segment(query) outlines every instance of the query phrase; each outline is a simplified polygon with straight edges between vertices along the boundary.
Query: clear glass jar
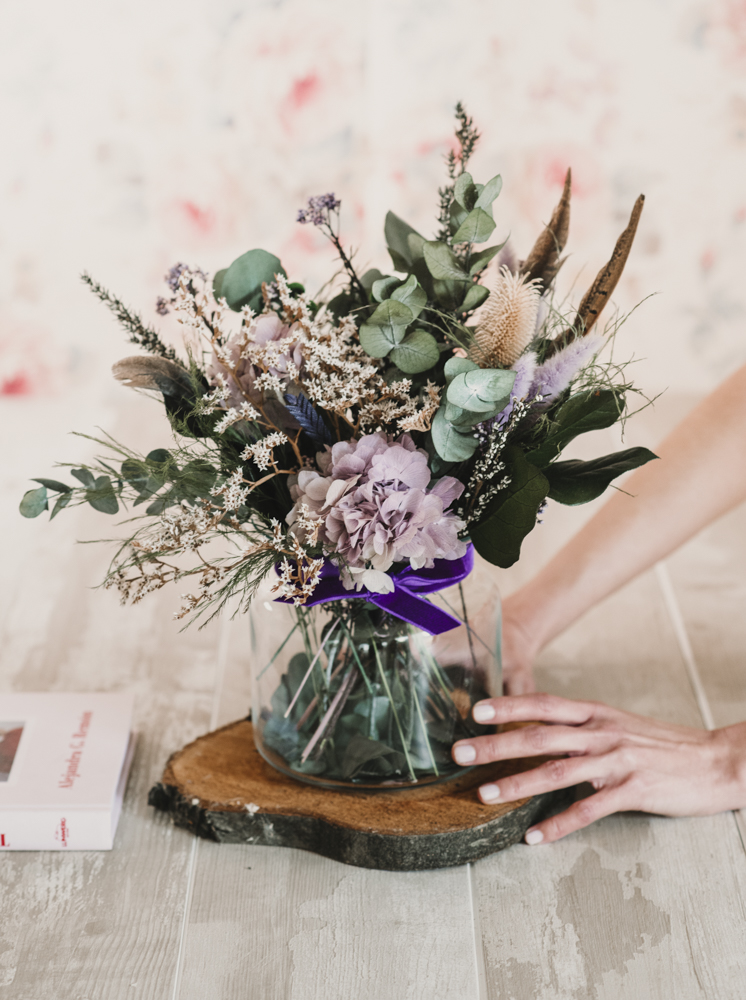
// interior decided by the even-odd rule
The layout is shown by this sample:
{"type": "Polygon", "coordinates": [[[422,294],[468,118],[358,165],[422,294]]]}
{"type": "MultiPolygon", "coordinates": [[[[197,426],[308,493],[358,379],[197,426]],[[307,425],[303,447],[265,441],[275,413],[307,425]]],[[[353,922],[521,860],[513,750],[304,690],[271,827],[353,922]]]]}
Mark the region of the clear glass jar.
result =
{"type": "Polygon", "coordinates": [[[251,607],[253,732],[258,750],[273,767],[299,780],[334,789],[389,789],[445,780],[466,771],[451,760],[451,746],[456,740],[493,731],[493,727],[478,726],[470,716],[474,702],[501,693],[500,602],[495,584],[478,568],[462,583],[429,596],[432,601],[463,622],[459,627],[435,637],[358,597],[305,608],[274,601],[269,579],[257,595],[251,607]]]}

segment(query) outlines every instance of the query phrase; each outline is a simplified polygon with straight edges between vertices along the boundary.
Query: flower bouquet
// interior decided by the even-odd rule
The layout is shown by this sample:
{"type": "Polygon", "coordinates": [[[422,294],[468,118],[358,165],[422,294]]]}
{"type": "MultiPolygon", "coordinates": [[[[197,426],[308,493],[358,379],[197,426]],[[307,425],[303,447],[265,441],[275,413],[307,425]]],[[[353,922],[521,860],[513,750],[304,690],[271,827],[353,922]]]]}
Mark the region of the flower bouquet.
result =
{"type": "Polygon", "coordinates": [[[121,543],[104,584],[132,603],[172,581],[195,581],[177,616],[210,617],[230,603],[235,610],[255,609],[253,718],[257,745],[267,760],[289,774],[328,786],[394,786],[441,779],[458,771],[450,757],[451,742],[480,730],[469,716],[474,701],[500,691],[498,605],[476,625],[468,591],[475,551],[490,564],[509,567],[548,499],[571,505],[593,500],[619,475],[656,457],[639,447],[588,461],[559,461],[562,449],[580,433],[612,425],[626,414],[624,367],[596,358],[618,321],[599,332],[596,321],[623,271],[643,205],[641,196],[611,256],[571,316],[555,301],[553,286],[567,238],[570,213],[570,172],[555,212],[525,260],[518,261],[505,243],[490,244],[501,177],[477,184],[466,168],[478,138],[473,122],[458,105],[457,151],[449,153],[435,239],[428,239],[390,212],[384,226],[394,274],[357,270],[339,235],[339,200],[331,194],[311,198],[297,220],[325,232],[341,259],[335,294],[311,299],[271,252],[252,249],[212,277],[180,263],[166,276],[171,293],[156,303],[159,314],[174,310],[184,328],[184,352],[180,356],[121,302],[85,274],[84,279],[145,352],[116,363],[115,378],[162,397],[174,442],[143,456],[110,438],[98,441],[108,453],[92,465],[69,469],[75,484],[44,478],[22,498],[21,514],[34,518],[54,502],[50,515],[83,502],[110,516],[129,509],[136,526],[121,543]],[[466,656],[439,659],[433,637],[456,627],[464,631],[466,656]]]}

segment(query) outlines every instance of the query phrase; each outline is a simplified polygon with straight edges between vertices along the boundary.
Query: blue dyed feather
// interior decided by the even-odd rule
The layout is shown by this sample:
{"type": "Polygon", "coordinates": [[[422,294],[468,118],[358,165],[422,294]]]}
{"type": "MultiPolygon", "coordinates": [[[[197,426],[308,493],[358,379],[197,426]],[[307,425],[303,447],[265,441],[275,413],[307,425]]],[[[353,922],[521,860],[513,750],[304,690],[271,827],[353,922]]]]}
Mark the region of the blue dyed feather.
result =
{"type": "Polygon", "coordinates": [[[290,394],[284,394],[285,406],[300,426],[317,446],[321,447],[325,444],[332,445],[332,437],[330,432],[323,420],[307,397],[302,395],[294,396],[290,394]]]}

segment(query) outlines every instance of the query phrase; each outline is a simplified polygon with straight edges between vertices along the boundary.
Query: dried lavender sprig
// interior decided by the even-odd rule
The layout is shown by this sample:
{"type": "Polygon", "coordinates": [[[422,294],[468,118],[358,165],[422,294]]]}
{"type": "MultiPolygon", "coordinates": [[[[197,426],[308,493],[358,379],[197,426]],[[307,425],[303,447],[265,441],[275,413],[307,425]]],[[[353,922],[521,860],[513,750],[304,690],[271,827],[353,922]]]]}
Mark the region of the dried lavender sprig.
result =
{"type": "Polygon", "coordinates": [[[142,347],[149,352],[172,361],[185,368],[184,362],[178,358],[173,348],[163,343],[158,334],[153,328],[145,324],[138,313],[132,311],[120,300],[91,277],[88,273],[84,272],[81,276],[82,281],[90,287],[93,292],[112,312],[124,328],[128,332],[130,341],[142,347]]]}
{"type": "Polygon", "coordinates": [[[365,305],[368,301],[368,295],[358,276],[350,259],[345,252],[338,235],[339,219],[339,212],[342,202],[331,192],[324,195],[313,196],[308,199],[307,207],[298,211],[296,221],[301,224],[311,223],[322,230],[334,245],[342,263],[349,276],[351,285],[357,293],[361,304],[365,305]],[[336,215],[337,229],[335,230],[332,214],[336,215]]]}

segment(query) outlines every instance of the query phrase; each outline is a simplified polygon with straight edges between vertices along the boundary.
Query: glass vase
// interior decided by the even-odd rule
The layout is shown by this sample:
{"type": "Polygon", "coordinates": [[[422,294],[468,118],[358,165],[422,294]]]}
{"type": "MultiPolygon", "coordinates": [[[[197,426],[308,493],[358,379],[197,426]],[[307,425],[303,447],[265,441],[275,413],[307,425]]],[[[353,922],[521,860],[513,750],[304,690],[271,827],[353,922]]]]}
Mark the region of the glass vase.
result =
{"type": "Polygon", "coordinates": [[[250,613],[252,642],[252,711],[254,738],[259,752],[275,769],[302,781],[337,790],[390,789],[446,780],[467,770],[453,762],[450,748],[456,740],[493,731],[493,727],[476,725],[470,714],[475,701],[501,694],[500,603],[497,588],[476,570],[460,584],[431,595],[431,600],[462,624],[436,637],[362,599],[353,597],[306,608],[275,601],[267,583],[254,600],[250,613]]]}

